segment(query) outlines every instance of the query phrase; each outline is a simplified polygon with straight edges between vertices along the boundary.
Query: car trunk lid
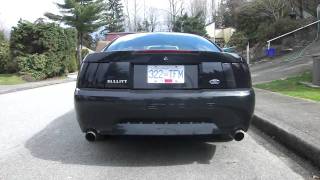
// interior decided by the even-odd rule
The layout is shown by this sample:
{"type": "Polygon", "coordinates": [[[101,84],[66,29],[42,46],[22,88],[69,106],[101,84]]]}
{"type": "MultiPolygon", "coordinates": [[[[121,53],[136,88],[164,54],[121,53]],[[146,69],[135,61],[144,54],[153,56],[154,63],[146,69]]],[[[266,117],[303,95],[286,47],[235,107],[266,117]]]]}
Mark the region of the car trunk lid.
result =
{"type": "Polygon", "coordinates": [[[85,59],[80,71],[78,85],[79,87],[109,89],[227,89],[241,87],[246,87],[246,81],[250,75],[246,64],[242,60],[228,54],[209,52],[183,51],[169,50],[161,51],[150,50],[148,51],[123,52],[99,53],[95,55],[90,55],[85,59]]]}

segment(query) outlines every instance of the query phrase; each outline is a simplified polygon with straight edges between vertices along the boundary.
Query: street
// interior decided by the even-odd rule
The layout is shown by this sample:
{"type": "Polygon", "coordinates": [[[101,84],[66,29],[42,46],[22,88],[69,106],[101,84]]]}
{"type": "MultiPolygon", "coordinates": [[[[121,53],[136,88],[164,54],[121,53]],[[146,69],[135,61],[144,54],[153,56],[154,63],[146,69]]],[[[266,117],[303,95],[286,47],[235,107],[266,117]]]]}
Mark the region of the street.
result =
{"type": "Polygon", "coordinates": [[[0,95],[0,179],[6,180],[17,179],[142,179],[277,179],[312,179],[312,175],[319,172],[306,162],[252,127],[242,142],[214,143],[186,142],[164,138],[155,140],[147,139],[132,140],[128,139],[115,139],[90,143],[86,141],[78,126],[73,108],[73,94],[75,82],[67,83],[0,95]]]}

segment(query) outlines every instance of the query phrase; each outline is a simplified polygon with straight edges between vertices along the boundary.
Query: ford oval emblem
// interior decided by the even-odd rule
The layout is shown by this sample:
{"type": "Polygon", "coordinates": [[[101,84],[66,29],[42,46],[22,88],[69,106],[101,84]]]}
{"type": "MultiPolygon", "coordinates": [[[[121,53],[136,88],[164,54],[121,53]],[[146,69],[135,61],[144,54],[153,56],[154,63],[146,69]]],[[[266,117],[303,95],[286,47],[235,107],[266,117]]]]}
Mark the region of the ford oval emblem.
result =
{"type": "Polygon", "coordinates": [[[162,60],[167,61],[169,60],[168,57],[163,57],[165,58],[162,60]]]}
{"type": "Polygon", "coordinates": [[[212,85],[219,85],[220,84],[220,80],[218,79],[213,79],[208,82],[212,85]]]}

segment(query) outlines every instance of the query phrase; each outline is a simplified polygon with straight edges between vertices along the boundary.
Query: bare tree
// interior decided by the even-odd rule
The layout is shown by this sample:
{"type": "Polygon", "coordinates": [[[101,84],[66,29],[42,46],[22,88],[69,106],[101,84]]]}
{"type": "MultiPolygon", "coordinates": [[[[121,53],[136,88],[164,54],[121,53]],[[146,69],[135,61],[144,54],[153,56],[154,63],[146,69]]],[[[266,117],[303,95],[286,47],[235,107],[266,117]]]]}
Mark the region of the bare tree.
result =
{"type": "Polygon", "coordinates": [[[145,0],[143,0],[143,19],[145,22],[146,18],[146,7],[145,0]]]}
{"type": "Polygon", "coordinates": [[[214,22],[216,18],[217,14],[216,4],[216,0],[211,0],[211,3],[210,1],[208,8],[209,6],[208,11],[208,13],[210,17],[209,16],[210,20],[208,21],[213,22],[214,22]]]}
{"type": "Polygon", "coordinates": [[[148,16],[147,14],[149,20],[148,20],[150,24],[149,30],[150,32],[154,32],[158,24],[158,14],[156,9],[151,7],[148,12],[148,16]]]}
{"type": "Polygon", "coordinates": [[[124,8],[126,19],[127,26],[126,27],[127,30],[136,32],[138,29],[138,25],[139,25],[141,20],[140,15],[141,17],[140,10],[140,3],[139,3],[141,0],[140,1],[136,0],[123,0],[125,8],[124,8]]]}
{"type": "Polygon", "coordinates": [[[191,0],[190,5],[190,10],[191,16],[194,16],[201,12],[206,13],[207,11],[207,0],[191,0]]]}
{"type": "Polygon", "coordinates": [[[255,0],[256,6],[260,12],[265,14],[268,16],[272,17],[275,20],[273,21],[277,21],[281,18],[284,17],[285,14],[288,10],[290,6],[288,1],[286,0],[255,0]]]}
{"type": "Polygon", "coordinates": [[[192,0],[190,3],[190,10],[191,16],[196,16],[201,13],[203,18],[206,19],[207,17],[207,0],[192,0]]]}
{"type": "Polygon", "coordinates": [[[138,25],[140,22],[138,15],[139,16],[138,12],[139,14],[139,4],[137,0],[134,0],[133,3],[134,3],[133,6],[134,9],[133,14],[134,12],[133,17],[133,30],[136,31],[138,30],[138,25]]]}
{"type": "Polygon", "coordinates": [[[131,16],[129,8],[129,4],[128,0],[124,0],[125,11],[125,15],[126,23],[127,24],[126,28],[128,31],[132,31],[131,16]]]}
{"type": "Polygon", "coordinates": [[[168,0],[169,2],[169,8],[168,23],[168,27],[169,31],[172,31],[173,25],[173,24],[176,20],[176,18],[179,14],[179,12],[181,16],[182,15],[184,11],[184,1],[182,0],[168,0]]]}

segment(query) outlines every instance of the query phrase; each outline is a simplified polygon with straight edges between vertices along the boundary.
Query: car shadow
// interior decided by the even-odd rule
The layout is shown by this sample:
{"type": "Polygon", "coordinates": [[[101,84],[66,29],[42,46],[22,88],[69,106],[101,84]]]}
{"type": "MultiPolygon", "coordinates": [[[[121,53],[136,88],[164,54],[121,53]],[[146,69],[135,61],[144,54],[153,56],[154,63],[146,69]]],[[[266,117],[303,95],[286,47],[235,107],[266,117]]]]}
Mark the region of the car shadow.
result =
{"type": "Polygon", "coordinates": [[[215,145],[203,142],[190,141],[186,140],[172,139],[170,137],[158,138],[141,138],[137,139],[127,138],[116,138],[105,141],[99,141],[92,143],[86,141],[83,133],[81,133],[75,117],[75,112],[71,111],[56,119],[39,133],[35,135],[26,142],[25,146],[31,153],[34,157],[46,160],[55,161],[70,164],[92,165],[107,166],[133,166],[137,167],[146,166],[158,166],[179,165],[196,163],[203,164],[209,164],[215,153],[216,149],[215,145]]]}

